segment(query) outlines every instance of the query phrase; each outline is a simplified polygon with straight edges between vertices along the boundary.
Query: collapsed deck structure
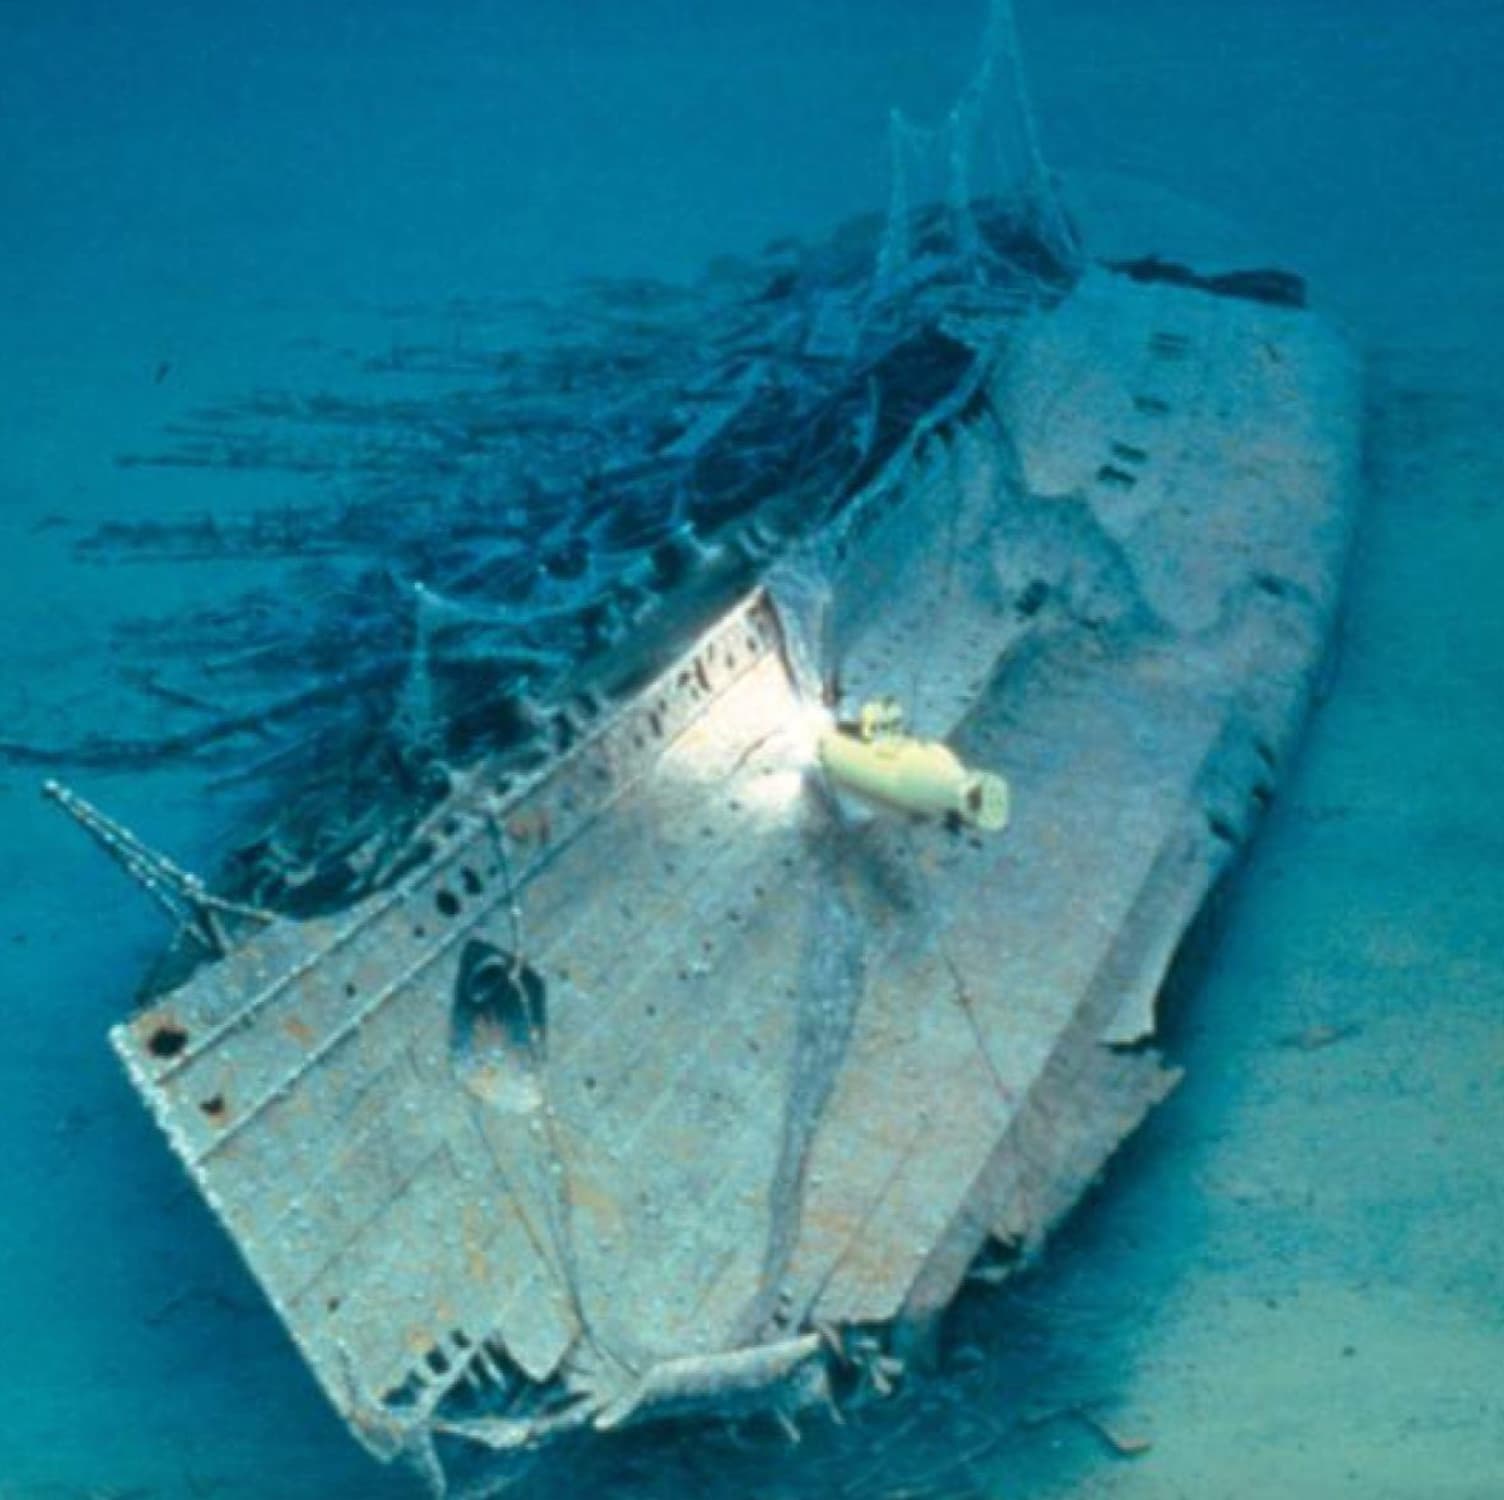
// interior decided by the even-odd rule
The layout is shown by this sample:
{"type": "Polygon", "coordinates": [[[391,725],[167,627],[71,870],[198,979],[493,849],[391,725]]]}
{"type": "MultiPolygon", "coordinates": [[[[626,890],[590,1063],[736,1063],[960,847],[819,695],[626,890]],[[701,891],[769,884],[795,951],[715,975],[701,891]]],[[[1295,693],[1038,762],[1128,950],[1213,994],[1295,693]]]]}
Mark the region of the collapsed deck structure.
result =
{"type": "MultiPolygon", "coordinates": [[[[953,167],[951,194],[914,207],[899,193],[861,284],[801,304],[796,357],[832,396],[773,491],[696,518],[694,477],[774,376],[734,374],[655,447],[700,455],[674,505],[620,546],[639,566],[578,606],[615,626],[590,651],[537,633],[580,625],[563,607],[523,618],[506,602],[427,586],[416,598],[426,619],[390,692],[395,734],[444,770],[380,850],[334,838],[338,883],[247,882],[223,900],[159,864],[69,792],[58,793],[117,854],[186,910],[189,957],[112,1036],[132,1078],[338,1410],[373,1454],[414,1462],[436,1488],[483,1495],[540,1445],[668,1416],[767,1412],[779,1417],[893,1382],[983,1252],[1023,1264],[1176,1075],[1153,1049],[1156,995],[1185,932],[1251,828],[1291,754],[1327,651],[1352,517],[1360,410],[1354,357],[1287,289],[1089,266],[1038,177],[991,217],[953,167]],[[821,781],[813,745],[831,712],[892,691],[923,731],[1010,778],[1015,816],[1006,835],[847,813],[821,781]],[[463,760],[445,750],[441,626],[515,627],[530,666],[524,734],[494,705],[472,721],[513,726],[463,760]]],[[[997,73],[985,70],[950,126],[973,130],[997,73]]],[[[735,307],[774,323],[798,279],[735,307]]],[[[585,508],[590,526],[621,526],[623,510],[585,508]]]]}

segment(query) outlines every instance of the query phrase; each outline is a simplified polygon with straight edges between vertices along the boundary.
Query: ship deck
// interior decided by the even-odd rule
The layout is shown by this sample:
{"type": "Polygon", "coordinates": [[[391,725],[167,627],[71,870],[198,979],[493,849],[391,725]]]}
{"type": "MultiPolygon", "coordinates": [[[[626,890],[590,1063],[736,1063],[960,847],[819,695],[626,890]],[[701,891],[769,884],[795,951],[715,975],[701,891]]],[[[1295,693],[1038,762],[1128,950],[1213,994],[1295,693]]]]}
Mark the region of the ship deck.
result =
{"type": "Polygon", "coordinates": [[[530,782],[503,792],[476,773],[432,822],[433,856],[400,884],[334,917],[278,923],[115,1031],[127,1067],[336,1405],[376,1452],[430,1455],[429,1441],[507,1449],[557,1430],[745,1400],[792,1404],[820,1392],[827,1351],[878,1324],[922,1333],[990,1242],[1025,1260],[1175,1076],[1152,1049],[1155,996],[1187,928],[1256,820],[1291,752],[1327,649],[1350,525],[1359,415],[1357,367],[1342,342],[1310,314],[1096,273],[1004,347],[966,408],[920,430],[862,507],[781,567],[656,680],[530,782]],[[1001,837],[847,815],[812,772],[812,657],[832,652],[846,699],[896,692],[917,727],[1010,779],[1015,821],[1001,837]]]}

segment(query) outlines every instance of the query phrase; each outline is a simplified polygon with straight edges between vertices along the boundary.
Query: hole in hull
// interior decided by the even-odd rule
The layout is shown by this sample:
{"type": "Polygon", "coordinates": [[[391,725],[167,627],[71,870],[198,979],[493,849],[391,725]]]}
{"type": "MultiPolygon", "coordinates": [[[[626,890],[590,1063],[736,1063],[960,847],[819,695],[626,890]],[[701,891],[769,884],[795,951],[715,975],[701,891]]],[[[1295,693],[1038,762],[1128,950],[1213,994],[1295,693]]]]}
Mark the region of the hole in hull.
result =
{"type": "Polygon", "coordinates": [[[163,1023],[152,1032],[147,1042],[147,1048],[153,1056],[164,1059],[169,1059],[177,1056],[184,1050],[188,1041],[188,1034],[183,1028],[172,1023],[163,1023]]]}
{"type": "Polygon", "coordinates": [[[1121,489],[1131,489],[1137,482],[1136,475],[1113,464],[1104,464],[1098,469],[1096,477],[1099,482],[1121,489]]]}

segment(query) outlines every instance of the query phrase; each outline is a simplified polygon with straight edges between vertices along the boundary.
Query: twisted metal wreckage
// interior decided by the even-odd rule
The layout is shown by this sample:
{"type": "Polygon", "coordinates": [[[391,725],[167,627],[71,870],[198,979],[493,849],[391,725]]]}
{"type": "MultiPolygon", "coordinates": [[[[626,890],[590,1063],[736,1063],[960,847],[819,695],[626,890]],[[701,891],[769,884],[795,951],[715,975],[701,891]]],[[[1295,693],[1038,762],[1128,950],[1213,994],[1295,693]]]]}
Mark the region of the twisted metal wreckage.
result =
{"type": "Polygon", "coordinates": [[[1355,494],[1357,364],[1279,272],[1205,278],[1151,259],[1113,270],[1084,259],[1038,158],[1005,7],[998,6],[979,77],[936,133],[895,120],[891,209],[811,250],[786,243],[689,288],[604,284],[544,313],[532,348],[392,348],[372,379],[438,378],[397,398],[270,395],[196,418],[154,462],[339,473],[339,502],[241,519],[106,527],[86,545],[103,555],[326,558],[332,599],[300,613],[247,600],[186,630],[195,658],[247,692],[247,706],[154,745],[83,745],[81,760],[242,752],[281,804],[270,830],[236,851],[214,894],[62,787],[55,794],[179,919],[172,957],[113,1040],[132,1078],[341,1414],[372,1454],[413,1461],[437,1489],[484,1494],[543,1441],[687,1413],[774,1413],[891,1387],[979,1257],[1021,1265],[1175,1076],[1151,1046],[1156,997],[1174,953],[1290,757],[1330,636],[1355,494]],[[985,837],[962,803],[930,822],[856,814],[816,767],[833,717],[891,691],[966,765],[1007,769],[1015,815],[1005,837],[985,837]],[[977,198],[970,181],[983,146],[1010,164],[996,194],[977,198]],[[924,160],[940,164],[940,192],[915,187],[924,160]]]}

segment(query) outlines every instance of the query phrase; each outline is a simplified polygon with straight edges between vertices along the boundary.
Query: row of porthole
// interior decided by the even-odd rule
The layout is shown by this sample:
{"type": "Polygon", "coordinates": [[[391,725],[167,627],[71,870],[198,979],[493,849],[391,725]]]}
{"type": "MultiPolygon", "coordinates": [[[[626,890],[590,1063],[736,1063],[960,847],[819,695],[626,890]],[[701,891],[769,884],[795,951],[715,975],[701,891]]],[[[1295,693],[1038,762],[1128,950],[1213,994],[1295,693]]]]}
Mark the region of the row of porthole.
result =
{"type": "MultiPolygon", "coordinates": [[[[188,1036],[184,1029],[171,1022],[163,1022],[147,1037],[147,1050],[154,1056],[165,1060],[175,1058],[187,1046],[188,1036]]],[[[460,897],[446,887],[440,887],[435,894],[435,905],[441,915],[451,919],[460,913],[463,904],[460,897]]],[[[217,1124],[224,1124],[228,1116],[227,1103],[222,1093],[217,1093],[199,1103],[203,1113],[217,1124]]],[[[460,869],[460,881],[467,894],[474,896],[483,893],[485,881],[473,867],[466,865],[460,869]]],[[[352,981],[347,981],[343,987],[345,997],[354,999],[358,993],[358,986],[352,981]]],[[[421,923],[413,927],[413,936],[420,938],[426,935],[426,929],[421,923]]]]}
{"type": "MultiPolygon", "coordinates": [[[[163,1025],[149,1038],[148,1049],[156,1056],[173,1057],[186,1043],[186,1033],[179,1028],[163,1025]]],[[[199,1103],[201,1110],[215,1124],[224,1125],[228,1118],[228,1107],[223,1093],[217,1093],[199,1103]]],[[[441,915],[451,919],[459,914],[463,904],[459,897],[446,887],[440,887],[435,894],[435,905],[441,915]]],[[[460,881],[468,895],[479,895],[484,889],[484,879],[472,866],[463,866],[460,871],[460,881]]],[[[344,995],[352,1000],[359,994],[358,986],[351,980],[343,985],[344,995]]],[[[421,923],[413,926],[413,937],[420,938],[426,936],[427,928],[421,923]]]]}
{"type": "MultiPolygon", "coordinates": [[[[434,905],[439,914],[447,919],[453,919],[461,913],[464,904],[461,896],[447,886],[440,886],[434,893],[434,905]]],[[[485,889],[485,880],[473,866],[465,865],[460,868],[459,874],[460,884],[468,896],[479,896],[485,889]]],[[[412,931],[415,938],[426,936],[426,927],[416,923],[412,931]]],[[[492,866],[490,873],[497,874],[497,867],[492,866]]]]}
{"type": "MultiPolygon", "coordinates": [[[[447,919],[457,918],[463,908],[461,897],[447,887],[441,887],[435,892],[434,901],[439,914],[447,919]]],[[[665,728],[669,704],[667,698],[660,698],[648,715],[649,729],[654,738],[662,738],[665,728]]],[[[459,876],[467,894],[478,895],[484,888],[484,880],[473,867],[463,866],[459,876]]],[[[715,660],[717,649],[715,642],[707,646],[703,662],[697,661],[694,668],[696,677],[705,689],[709,691],[709,679],[706,664],[715,660]]],[[[744,639],[749,656],[757,657],[763,643],[754,632],[749,631],[744,639]]],[[[451,819],[443,826],[442,833],[451,836],[459,830],[458,820],[451,819]]],[[[415,939],[427,936],[427,927],[418,922],[411,930],[415,939]]],[[[734,653],[727,652],[726,664],[727,670],[735,670],[737,659],[734,653]]],[[[353,984],[346,984],[345,989],[347,996],[353,997],[357,990],[353,984]]],[[[644,742],[640,734],[634,737],[636,748],[643,748],[644,742]]]]}
{"type": "MultiPolygon", "coordinates": [[[[717,658],[718,646],[714,641],[706,646],[703,657],[696,659],[692,667],[693,681],[701,692],[708,693],[713,689],[708,667],[717,658]]],[[[647,714],[649,731],[652,738],[659,739],[663,737],[670,705],[667,698],[661,696],[647,714]]],[[[750,629],[745,638],[745,648],[749,657],[755,659],[762,649],[762,641],[750,629]]],[[[738,659],[734,652],[727,651],[725,658],[726,669],[733,672],[736,668],[738,659]]],[[[644,737],[639,733],[633,736],[634,748],[641,749],[645,747],[644,737]]],[[[679,679],[679,686],[689,688],[691,679],[688,669],[679,679]]]]}
{"type": "MultiPolygon", "coordinates": [[[[155,1057],[167,1060],[177,1057],[187,1046],[188,1036],[186,1030],[172,1022],[168,1021],[158,1025],[147,1038],[147,1050],[155,1057]]],[[[228,1121],[228,1104],[224,1092],[217,1092],[199,1102],[199,1106],[204,1115],[214,1124],[222,1127],[228,1121]]]]}
{"type": "MultiPolygon", "coordinates": [[[[1110,459],[1099,466],[1095,476],[1098,482],[1129,490],[1136,485],[1139,476],[1134,470],[1148,462],[1151,454],[1144,448],[1115,439],[1110,446],[1110,459]]],[[[1133,399],[1134,408],[1141,413],[1159,416],[1167,415],[1170,409],[1168,404],[1160,398],[1137,394],[1133,399]]]]}

